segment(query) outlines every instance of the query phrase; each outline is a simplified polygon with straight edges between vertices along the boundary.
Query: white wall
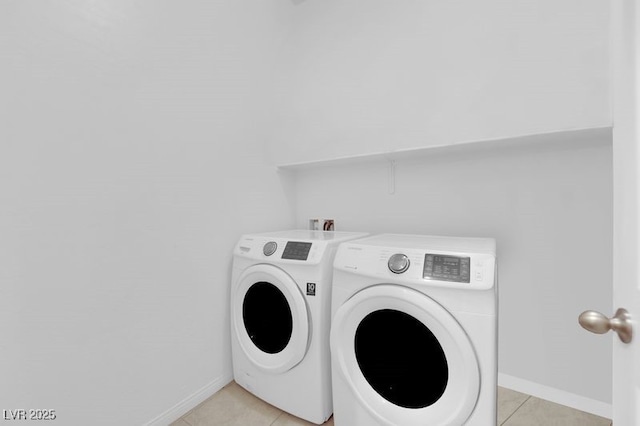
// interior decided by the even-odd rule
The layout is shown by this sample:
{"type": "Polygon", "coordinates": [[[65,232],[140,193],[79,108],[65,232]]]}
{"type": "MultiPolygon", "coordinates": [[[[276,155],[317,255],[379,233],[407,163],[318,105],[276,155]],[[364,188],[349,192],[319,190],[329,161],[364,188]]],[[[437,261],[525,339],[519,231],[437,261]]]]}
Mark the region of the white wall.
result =
{"type": "Polygon", "coordinates": [[[608,51],[609,3],[598,0],[485,0],[481,1],[413,0],[399,2],[392,0],[308,0],[291,2],[291,29],[280,51],[282,66],[280,78],[274,85],[273,155],[278,163],[283,164],[378,152],[563,130],[607,126],[611,125],[608,51]]]}
{"type": "MultiPolygon", "coordinates": [[[[265,103],[264,82],[272,79],[273,51],[281,35],[286,12],[267,2],[155,1],[50,1],[10,0],[0,3],[0,295],[0,403],[2,409],[55,408],[60,425],[143,424],[201,390],[200,398],[231,379],[227,308],[231,248],[241,233],[291,227],[290,203],[272,165],[264,163],[263,131],[265,103]]],[[[169,412],[158,420],[165,423],[178,412],[169,412]]]]}
{"type": "Polygon", "coordinates": [[[541,396],[567,404],[601,413],[611,401],[611,336],[595,336],[585,332],[577,324],[578,314],[586,309],[609,311],[612,301],[612,155],[610,131],[577,132],[511,141],[500,146],[479,144],[463,149],[446,149],[396,161],[395,194],[389,194],[388,165],[383,161],[352,163],[300,169],[290,176],[295,185],[297,226],[304,226],[311,217],[335,218],[337,230],[469,236],[488,236],[497,238],[499,270],[499,373],[542,390],[541,396]],[[599,401],[604,403],[584,406],[585,401],[599,401]]]}

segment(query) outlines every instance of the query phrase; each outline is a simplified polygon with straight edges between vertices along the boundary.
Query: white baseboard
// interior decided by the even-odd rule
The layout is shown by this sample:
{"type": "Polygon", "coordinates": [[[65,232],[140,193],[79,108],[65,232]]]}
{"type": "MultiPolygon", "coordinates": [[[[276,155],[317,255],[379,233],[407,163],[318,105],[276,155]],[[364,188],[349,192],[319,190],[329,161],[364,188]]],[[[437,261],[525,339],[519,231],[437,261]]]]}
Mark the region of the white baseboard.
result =
{"type": "Polygon", "coordinates": [[[517,391],[562,405],[610,419],[612,416],[612,405],[607,403],[582,396],[522,379],[504,374],[498,373],[498,384],[503,387],[517,391]]]}
{"type": "MultiPolygon", "coordinates": [[[[540,384],[505,374],[498,373],[498,384],[503,387],[586,412],[610,419],[612,415],[612,405],[607,403],[540,384]]],[[[234,378],[230,372],[216,379],[145,424],[145,426],[164,426],[170,424],[220,390],[234,378]]]]}
{"type": "Polygon", "coordinates": [[[155,418],[146,423],[145,426],[165,426],[177,420],[183,415],[201,403],[221,389],[233,379],[232,373],[229,372],[206,385],[194,393],[167,410],[155,418]]]}

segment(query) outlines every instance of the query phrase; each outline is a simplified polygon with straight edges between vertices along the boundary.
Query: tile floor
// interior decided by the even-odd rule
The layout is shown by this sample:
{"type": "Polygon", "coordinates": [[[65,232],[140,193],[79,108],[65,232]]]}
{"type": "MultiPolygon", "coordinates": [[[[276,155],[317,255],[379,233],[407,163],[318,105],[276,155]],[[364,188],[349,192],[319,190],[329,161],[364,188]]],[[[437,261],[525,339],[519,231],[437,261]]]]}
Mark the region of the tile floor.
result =
{"type": "MultiPolygon", "coordinates": [[[[234,382],[231,382],[221,390],[172,424],[172,426],[215,426],[219,425],[240,426],[303,426],[312,424],[283,412],[252,395],[234,382]]],[[[498,425],[515,426],[611,426],[611,420],[579,411],[504,388],[498,388],[498,425]]],[[[333,417],[323,425],[333,425],[333,417]]]]}

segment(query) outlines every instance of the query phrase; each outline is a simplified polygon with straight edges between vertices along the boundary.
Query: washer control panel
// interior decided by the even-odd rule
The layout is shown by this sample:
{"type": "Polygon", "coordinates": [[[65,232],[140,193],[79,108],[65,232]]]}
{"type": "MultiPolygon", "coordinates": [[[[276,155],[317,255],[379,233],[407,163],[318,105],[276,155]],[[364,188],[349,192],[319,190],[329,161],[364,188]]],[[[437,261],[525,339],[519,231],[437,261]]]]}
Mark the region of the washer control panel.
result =
{"type": "Polygon", "coordinates": [[[390,271],[396,274],[402,274],[408,269],[410,265],[410,261],[408,257],[404,254],[400,253],[396,253],[391,256],[388,261],[387,264],[390,271]]]}
{"type": "Polygon", "coordinates": [[[292,230],[291,231],[273,232],[261,234],[252,234],[242,235],[235,247],[233,253],[234,257],[254,261],[288,265],[296,264],[309,266],[322,264],[330,269],[333,263],[328,260],[328,255],[333,259],[340,243],[367,236],[363,233],[329,232],[318,231],[292,230]]]}
{"type": "Polygon", "coordinates": [[[313,243],[307,242],[287,241],[286,245],[281,258],[284,259],[295,260],[299,260],[306,261],[308,257],[312,244],[313,243]]]}

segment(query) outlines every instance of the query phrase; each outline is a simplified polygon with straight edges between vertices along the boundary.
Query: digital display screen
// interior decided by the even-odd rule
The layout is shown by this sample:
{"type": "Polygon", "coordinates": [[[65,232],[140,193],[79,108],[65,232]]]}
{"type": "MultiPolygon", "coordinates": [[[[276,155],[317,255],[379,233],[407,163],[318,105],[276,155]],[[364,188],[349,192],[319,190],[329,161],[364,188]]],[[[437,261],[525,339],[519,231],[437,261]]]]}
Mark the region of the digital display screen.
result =
{"type": "Polygon", "coordinates": [[[286,245],[281,258],[283,259],[298,260],[307,260],[308,256],[312,243],[305,242],[301,242],[289,241],[286,245]]]}
{"type": "Polygon", "coordinates": [[[470,257],[460,257],[447,255],[433,254],[426,254],[425,257],[423,273],[423,279],[470,283],[470,257]]]}

